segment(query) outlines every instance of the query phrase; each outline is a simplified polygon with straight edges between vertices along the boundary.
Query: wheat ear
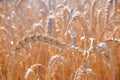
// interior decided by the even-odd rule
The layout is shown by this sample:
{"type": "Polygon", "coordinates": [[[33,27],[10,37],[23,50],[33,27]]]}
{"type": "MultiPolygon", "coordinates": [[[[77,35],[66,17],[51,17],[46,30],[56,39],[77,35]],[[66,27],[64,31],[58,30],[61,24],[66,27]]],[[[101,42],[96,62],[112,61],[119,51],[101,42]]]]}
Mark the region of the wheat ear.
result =
{"type": "Polygon", "coordinates": [[[69,50],[76,53],[81,53],[84,51],[82,50],[78,47],[73,46],[70,44],[68,44],[64,42],[58,40],[52,37],[46,35],[38,34],[32,34],[34,35],[27,36],[22,39],[23,40],[18,41],[18,42],[15,48],[15,52],[19,52],[20,49],[30,42],[40,41],[41,42],[46,43],[46,44],[55,46],[62,49],[63,50],[69,50]]]}

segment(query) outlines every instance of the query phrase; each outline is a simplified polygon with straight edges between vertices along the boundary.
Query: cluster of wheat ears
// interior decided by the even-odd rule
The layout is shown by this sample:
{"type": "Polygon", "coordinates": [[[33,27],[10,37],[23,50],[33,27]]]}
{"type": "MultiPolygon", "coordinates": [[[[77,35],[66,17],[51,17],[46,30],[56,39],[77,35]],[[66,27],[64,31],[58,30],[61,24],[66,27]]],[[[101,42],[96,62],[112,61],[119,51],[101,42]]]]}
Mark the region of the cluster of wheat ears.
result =
{"type": "Polygon", "coordinates": [[[120,0],[0,0],[0,80],[120,80],[120,0]]]}

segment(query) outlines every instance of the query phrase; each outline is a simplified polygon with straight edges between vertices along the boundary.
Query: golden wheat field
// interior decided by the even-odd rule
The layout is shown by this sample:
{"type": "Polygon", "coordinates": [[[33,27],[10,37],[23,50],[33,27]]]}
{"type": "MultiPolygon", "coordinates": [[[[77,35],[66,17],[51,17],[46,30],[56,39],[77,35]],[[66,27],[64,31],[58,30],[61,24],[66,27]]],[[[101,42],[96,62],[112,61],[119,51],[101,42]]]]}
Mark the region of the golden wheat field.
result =
{"type": "Polygon", "coordinates": [[[120,0],[0,0],[0,80],[120,80],[120,0]]]}

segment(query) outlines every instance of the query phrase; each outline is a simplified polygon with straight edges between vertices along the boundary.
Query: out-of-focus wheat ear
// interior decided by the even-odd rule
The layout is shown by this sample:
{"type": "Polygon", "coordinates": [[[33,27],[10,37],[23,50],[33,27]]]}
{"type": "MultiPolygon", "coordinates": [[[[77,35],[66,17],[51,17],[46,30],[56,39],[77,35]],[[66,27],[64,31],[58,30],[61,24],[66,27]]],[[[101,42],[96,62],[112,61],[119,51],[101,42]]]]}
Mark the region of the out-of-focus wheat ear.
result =
{"type": "Polygon", "coordinates": [[[37,23],[34,23],[31,29],[30,29],[25,32],[25,36],[27,36],[38,33],[42,33],[41,34],[45,33],[45,29],[42,27],[41,22],[37,23]]]}
{"type": "Polygon", "coordinates": [[[111,38],[111,39],[104,40],[103,42],[107,43],[108,44],[112,46],[110,46],[115,54],[116,53],[118,52],[115,52],[119,50],[120,43],[120,40],[115,38],[111,38]],[[114,44],[114,45],[113,46],[113,44],[114,44]]]}
{"type": "Polygon", "coordinates": [[[68,24],[68,23],[70,20],[72,16],[72,12],[70,10],[69,6],[65,6],[63,12],[64,24],[65,29],[66,27],[68,24]]]}
{"type": "Polygon", "coordinates": [[[47,34],[48,36],[52,36],[53,31],[55,26],[53,25],[55,24],[53,16],[49,16],[47,20],[47,34]]]}
{"type": "Polygon", "coordinates": [[[69,31],[70,37],[71,35],[72,45],[75,46],[76,46],[77,40],[77,35],[74,29],[72,27],[69,31]]]}
{"type": "Polygon", "coordinates": [[[98,10],[97,17],[97,26],[100,27],[100,21],[101,17],[100,19],[101,15],[103,9],[99,9],[101,10],[98,10]]]}
{"type": "MultiPolygon", "coordinates": [[[[65,33],[66,36],[67,36],[69,31],[73,24],[73,23],[78,22],[79,22],[79,23],[81,26],[83,30],[84,31],[82,31],[85,37],[84,41],[86,42],[87,41],[90,34],[89,34],[88,30],[87,23],[83,18],[83,17],[80,16],[80,12],[78,11],[76,11],[74,15],[73,14],[72,18],[68,24],[67,29],[65,33]]],[[[86,46],[87,43],[85,43],[86,48],[87,48],[87,44],[86,46]]],[[[68,39],[66,37],[65,41],[68,39]]]]}
{"type": "Polygon", "coordinates": [[[49,10],[51,10],[51,0],[48,0],[48,4],[49,8],[48,6],[49,10]]]}
{"type": "MultiPolygon", "coordinates": [[[[41,64],[35,64],[31,66],[30,65],[30,69],[29,67],[26,72],[24,77],[25,79],[26,80],[30,80],[28,78],[31,72],[33,75],[33,76],[37,76],[33,69],[37,67],[40,67],[46,70],[48,69],[43,65],[41,64]]],[[[43,74],[41,74],[41,75],[44,80],[45,75],[43,74]]],[[[40,75],[39,74],[39,76],[40,76],[40,75]]]]}
{"type": "Polygon", "coordinates": [[[55,62],[58,62],[56,61],[64,63],[65,65],[67,62],[66,58],[65,60],[63,56],[57,55],[53,55],[55,56],[52,56],[48,64],[48,69],[50,69],[54,66],[55,62]]]}
{"type": "Polygon", "coordinates": [[[117,0],[113,0],[113,1],[114,13],[118,12],[117,11],[117,5],[118,1],[117,0]]]}
{"type": "Polygon", "coordinates": [[[74,15],[73,14],[72,18],[69,23],[67,27],[67,33],[68,31],[69,30],[71,26],[74,21],[78,20],[79,22],[82,26],[85,32],[87,32],[87,24],[85,20],[81,17],[79,12],[77,10],[74,15]]]}
{"type": "Polygon", "coordinates": [[[61,65],[62,68],[63,65],[67,67],[68,70],[69,68],[68,64],[67,66],[67,61],[63,56],[59,55],[55,55],[53,56],[52,56],[48,64],[48,68],[49,74],[48,72],[49,76],[49,80],[50,79],[55,71],[56,67],[59,65],[61,65]]]}
{"type": "Polygon", "coordinates": [[[95,23],[94,15],[95,10],[94,12],[95,9],[95,6],[98,0],[94,0],[92,3],[90,11],[90,22],[91,20],[90,24],[91,22],[91,27],[94,32],[95,32],[95,24],[94,21],[95,23]]]}
{"type": "Polygon", "coordinates": [[[98,80],[97,77],[91,68],[87,67],[83,65],[81,66],[76,70],[74,80],[89,80],[87,79],[92,80],[98,80]]]}
{"type": "Polygon", "coordinates": [[[118,9],[119,5],[118,7],[119,3],[119,0],[117,1],[118,0],[113,0],[113,13],[110,15],[109,20],[115,19],[117,15],[118,16],[120,14],[118,9]]]}
{"type": "Polygon", "coordinates": [[[107,27],[109,20],[108,22],[109,18],[110,12],[109,14],[110,10],[110,6],[112,5],[113,1],[114,0],[107,0],[105,13],[105,22],[107,27]]]}
{"type": "Polygon", "coordinates": [[[16,0],[15,6],[17,6],[18,7],[22,0],[16,0]]]}
{"type": "Polygon", "coordinates": [[[111,71],[112,80],[115,80],[115,75],[114,66],[112,58],[111,51],[110,47],[104,42],[101,42],[99,43],[95,46],[90,48],[89,50],[91,53],[91,50],[95,50],[96,51],[95,55],[96,53],[96,56],[101,55],[103,55],[104,58],[102,59],[105,59],[107,63],[108,62],[110,65],[110,69],[111,67],[112,73],[111,71]]]}
{"type": "MultiPolygon", "coordinates": [[[[72,26],[71,25],[75,22],[79,22],[79,23],[81,26],[83,30],[84,31],[82,31],[85,38],[84,39],[85,44],[84,45],[84,50],[86,48],[87,50],[88,45],[88,41],[90,34],[88,30],[88,28],[86,20],[84,20],[83,16],[82,18],[79,11],[76,11],[74,15],[73,14],[72,18],[67,27],[67,30],[69,30],[72,26]]],[[[67,31],[67,32],[68,32],[69,31],[67,31]]]]}
{"type": "Polygon", "coordinates": [[[64,0],[64,5],[66,6],[68,2],[68,0],[64,0]]]}

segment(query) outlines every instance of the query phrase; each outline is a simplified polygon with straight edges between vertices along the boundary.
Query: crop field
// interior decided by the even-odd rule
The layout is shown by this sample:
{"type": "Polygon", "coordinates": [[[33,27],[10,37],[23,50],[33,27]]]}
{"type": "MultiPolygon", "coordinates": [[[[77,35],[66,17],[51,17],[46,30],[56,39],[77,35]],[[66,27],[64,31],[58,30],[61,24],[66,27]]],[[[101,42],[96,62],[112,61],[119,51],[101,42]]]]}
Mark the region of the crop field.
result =
{"type": "Polygon", "coordinates": [[[0,0],[0,80],[120,80],[120,0],[0,0]]]}

